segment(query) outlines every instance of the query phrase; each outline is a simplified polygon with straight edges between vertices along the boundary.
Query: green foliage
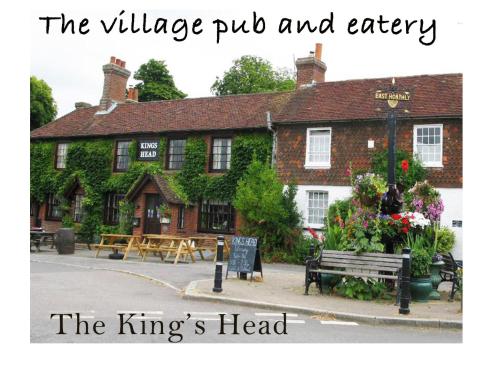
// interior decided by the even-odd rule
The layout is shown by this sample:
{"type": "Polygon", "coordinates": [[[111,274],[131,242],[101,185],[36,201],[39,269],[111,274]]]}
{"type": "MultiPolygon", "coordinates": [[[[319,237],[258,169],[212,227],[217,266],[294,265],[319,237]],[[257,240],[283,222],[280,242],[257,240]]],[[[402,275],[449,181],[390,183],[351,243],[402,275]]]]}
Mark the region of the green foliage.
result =
{"type": "MultiPolygon", "coordinates": [[[[414,186],[415,183],[424,180],[426,176],[426,171],[419,160],[414,158],[410,153],[400,150],[396,150],[396,157],[395,167],[396,175],[396,182],[402,184],[405,191],[414,186]],[[405,174],[401,167],[401,162],[406,159],[410,165],[408,170],[405,174]]],[[[372,172],[382,176],[387,180],[388,159],[387,158],[388,154],[387,150],[383,151],[380,151],[374,154],[371,163],[372,172]]]]}
{"type": "Polygon", "coordinates": [[[259,161],[255,157],[244,176],[238,183],[235,199],[233,204],[243,218],[244,222],[241,230],[243,234],[259,237],[262,245],[261,249],[264,253],[271,252],[276,249],[293,248],[294,238],[300,237],[300,228],[289,225],[297,220],[298,214],[294,212],[289,213],[291,196],[296,192],[296,188],[292,186],[285,195],[283,185],[279,180],[274,169],[259,161]]]}
{"type": "Polygon", "coordinates": [[[245,55],[238,59],[233,61],[233,65],[229,70],[225,72],[222,78],[217,77],[211,88],[212,92],[217,95],[245,94],[274,91],[287,91],[295,89],[295,81],[293,75],[290,71],[284,69],[280,70],[275,70],[269,61],[256,56],[245,55]]]}
{"type": "Polygon", "coordinates": [[[134,74],[134,79],[142,81],[136,85],[139,91],[139,102],[150,101],[181,99],[185,98],[187,95],[178,89],[175,85],[173,78],[163,60],[157,60],[151,59],[146,63],[141,65],[138,70],[134,74]]]}
{"type": "Polygon", "coordinates": [[[337,292],[344,297],[361,300],[369,300],[388,297],[386,285],[382,282],[378,282],[370,278],[367,279],[367,281],[361,278],[347,276],[340,285],[337,286],[337,292]]]}
{"type": "Polygon", "coordinates": [[[57,116],[57,106],[55,101],[52,96],[52,90],[44,80],[38,79],[34,76],[30,76],[30,130],[32,130],[42,126],[51,121],[57,116]]]}
{"type": "Polygon", "coordinates": [[[354,208],[352,202],[352,198],[348,198],[343,200],[337,200],[329,206],[328,210],[328,214],[329,224],[341,225],[346,222],[354,208]]]}
{"type": "Polygon", "coordinates": [[[30,195],[31,199],[41,203],[45,200],[47,194],[52,193],[56,193],[58,190],[58,179],[60,175],[60,171],[57,171],[54,167],[54,163],[55,143],[34,143],[30,145],[30,195]]]}
{"type": "Polygon", "coordinates": [[[446,227],[440,227],[437,231],[437,241],[436,252],[443,254],[446,254],[452,250],[455,243],[456,239],[455,233],[450,229],[446,227]]]}
{"type": "Polygon", "coordinates": [[[361,204],[361,206],[375,208],[379,205],[381,198],[383,194],[387,189],[387,183],[385,179],[381,176],[377,174],[369,173],[365,173],[365,174],[357,176],[354,182],[353,189],[353,198],[361,204]]]}
{"type": "Polygon", "coordinates": [[[414,235],[411,233],[409,233],[405,240],[405,247],[411,248],[411,278],[427,278],[430,274],[430,267],[432,260],[433,251],[432,249],[432,245],[427,242],[425,237],[421,235],[414,235]]]}
{"type": "Polygon", "coordinates": [[[340,251],[346,249],[348,246],[348,242],[347,238],[346,233],[340,226],[336,225],[332,225],[328,224],[325,229],[323,243],[324,249],[331,250],[336,250],[340,251]]]}

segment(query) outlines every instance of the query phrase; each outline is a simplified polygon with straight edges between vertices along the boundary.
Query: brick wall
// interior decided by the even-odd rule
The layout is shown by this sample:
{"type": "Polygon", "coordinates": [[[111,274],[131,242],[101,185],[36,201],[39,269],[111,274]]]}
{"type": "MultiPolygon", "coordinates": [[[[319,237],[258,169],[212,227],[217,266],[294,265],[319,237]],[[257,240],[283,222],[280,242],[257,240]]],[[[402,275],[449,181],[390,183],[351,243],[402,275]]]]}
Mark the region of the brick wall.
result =
{"type": "MultiPolygon", "coordinates": [[[[293,180],[298,184],[307,185],[324,185],[345,186],[349,185],[349,179],[346,175],[346,168],[351,161],[353,169],[366,169],[370,167],[370,160],[374,153],[387,147],[387,130],[385,121],[372,121],[370,122],[360,122],[300,125],[278,125],[277,168],[280,178],[287,183],[293,180]],[[331,156],[331,169],[304,169],[307,132],[307,127],[332,127],[331,156]],[[375,149],[368,149],[367,143],[369,139],[375,141],[375,149]]],[[[397,148],[413,153],[413,126],[417,124],[443,124],[443,168],[427,168],[429,181],[436,187],[449,188],[462,188],[462,120],[426,120],[424,121],[398,121],[397,132],[397,148]]]]}

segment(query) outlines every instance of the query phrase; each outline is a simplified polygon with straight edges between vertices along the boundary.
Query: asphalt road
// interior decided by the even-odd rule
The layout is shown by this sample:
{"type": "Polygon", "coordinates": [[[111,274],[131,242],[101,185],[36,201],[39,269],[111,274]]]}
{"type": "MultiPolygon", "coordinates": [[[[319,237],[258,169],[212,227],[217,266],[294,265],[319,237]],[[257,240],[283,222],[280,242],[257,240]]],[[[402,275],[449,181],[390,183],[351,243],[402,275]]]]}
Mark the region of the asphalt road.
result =
{"type": "MultiPolygon", "coordinates": [[[[70,343],[131,342],[147,343],[152,342],[168,343],[181,342],[223,342],[227,343],[266,342],[390,342],[394,343],[409,342],[462,342],[461,330],[447,330],[392,326],[377,326],[318,319],[313,316],[287,313],[286,334],[284,334],[283,314],[276,311],[208,302],[190,301],[182,299],[176,289],[139,277],[124,273],[86,268],[78,265],[74,264],[62,264],[42,262],[31,262],[31,342],[38,343],[66,342],[70,343]],[[221,313],[226,314],[223,325],[225,334],[221,334],[221,313]],[[234,317],[237,313],[236,326],[238,334],[234,334],[234,317]],[[77,329],[77,312],[81,329],[77,329]],[[65,334],[60,334],[61,323],[65,334]],[[72,314],[61,317],[57,314],[72,314]],[[50,314],[56,314],[52,319],[50,314]]],[[[180,278],[177,285],[182,286],[180,278]]]]}

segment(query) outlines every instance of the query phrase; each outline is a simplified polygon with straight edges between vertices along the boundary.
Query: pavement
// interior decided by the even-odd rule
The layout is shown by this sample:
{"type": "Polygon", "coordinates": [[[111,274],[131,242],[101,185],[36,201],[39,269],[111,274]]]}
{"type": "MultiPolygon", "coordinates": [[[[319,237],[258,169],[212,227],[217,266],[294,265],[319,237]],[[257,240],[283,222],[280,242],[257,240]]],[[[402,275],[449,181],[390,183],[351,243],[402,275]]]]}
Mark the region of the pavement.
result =
{"type": "Polygon", "coordinates": [[[145,262],[141,262],[134,254],[125,261],[108,259],[106,252],[96,260],[94,251],[79,250],[73,255],[58,255],[54,250],[43,249],[42,253],[31,253],[31,261],[48,264],[63,264],[94,271],[105,270],[141,277],[171,289],[186,300],[205,301],[266,309],[301,313],[331,320],[355,321],[367,324],[409,326],[414,327],[462,329],[462,314],[460,310],[460,301],[447,302],[447,283],[442,283],[439,290],[442,291],[442,300],[423,303],[410,303],[410,315],[400,315],[394,303],[389,301],[359,301],[333,295],[320,295],[316,287],[312,284],[309,297],[304,295],[304,267],[299,265],[277,264],[263,264],[263,280],[259,276],[253,281],[237,279],[235,273],[230,273],[228,279],[224,279],[221,293],[212,292],[215,264],[211,261],[198,261],[194,263],[165,264],[157,257],[151,257],[145,262]]]}

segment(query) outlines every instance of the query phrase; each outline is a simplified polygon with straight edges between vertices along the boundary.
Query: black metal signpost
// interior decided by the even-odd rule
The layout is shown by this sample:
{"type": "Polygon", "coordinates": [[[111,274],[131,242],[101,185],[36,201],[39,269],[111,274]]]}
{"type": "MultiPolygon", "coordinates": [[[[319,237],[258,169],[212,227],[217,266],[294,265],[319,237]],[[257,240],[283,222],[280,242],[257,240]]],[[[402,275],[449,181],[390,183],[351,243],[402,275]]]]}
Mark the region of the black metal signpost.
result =
{"type": "MultiPolygon", "coordinates": [[[[379,90],[375,92],[375,99],[380,100],[385,100],[390,108],[387,115],[388,133],[388,191],[383,195],[381,209],[382,213],[388,215],[400,213],[403,206],[403,200],[400,192],[396,184],[395,172],[396,150],[396,108],[400,102],[405,103],[410,101],[410,92],[406,91],[401,92],[397,90],[394,77],[391,86],[388,91],[383,91],[379,90]]],[[[410,277],[411,255],[411,249],[403,249],[403,267],[401,277],[401,293],[399,299],[400,305],[399,314],[407,314],[410,312],[409,306],[410,300],[410,277]]],[[[390,253],[394,253],[394,243],[386,243],[386,252],[390,253]]]]}

